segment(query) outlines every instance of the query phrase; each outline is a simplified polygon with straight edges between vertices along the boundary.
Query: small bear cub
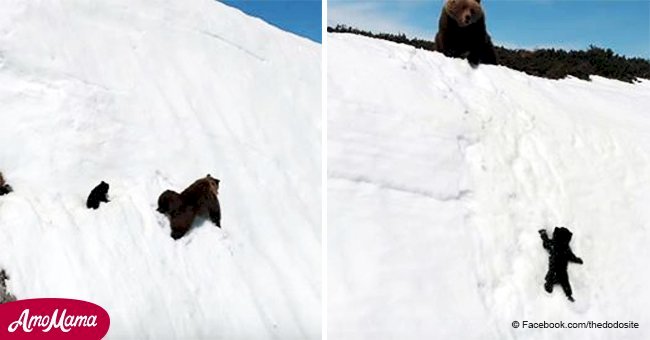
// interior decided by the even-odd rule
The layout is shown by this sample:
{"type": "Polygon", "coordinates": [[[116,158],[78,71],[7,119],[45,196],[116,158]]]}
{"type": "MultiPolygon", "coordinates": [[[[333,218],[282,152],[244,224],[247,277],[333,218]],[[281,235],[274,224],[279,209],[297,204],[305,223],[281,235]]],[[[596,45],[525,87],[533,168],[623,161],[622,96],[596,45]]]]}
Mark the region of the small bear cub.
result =
{"type": "Polygon", "coordinates": [[[109,188],[109,184],[103,181],[94,188],[93,188],[88,197],[87,202],[87,208],[92,209],[98,209],[101,202],[109,202],[107,195],[109,188]]]}

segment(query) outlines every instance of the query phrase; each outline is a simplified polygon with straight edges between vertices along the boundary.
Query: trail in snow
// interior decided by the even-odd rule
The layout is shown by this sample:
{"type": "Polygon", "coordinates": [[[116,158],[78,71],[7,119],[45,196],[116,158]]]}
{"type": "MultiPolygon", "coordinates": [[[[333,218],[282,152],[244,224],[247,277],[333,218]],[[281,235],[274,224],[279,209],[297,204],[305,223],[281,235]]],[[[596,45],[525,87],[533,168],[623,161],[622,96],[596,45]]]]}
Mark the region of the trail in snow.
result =
{"type": "Polygon", "coordinates": [[[570,79],[556,81],[532,77],[501,67],[483,66],[473,70],[465,61],[385,41],[344,34],[330,34],[328,50],[328,254],[329,335],[341,339],[377,338],[550,339],[642,339],[650,335],[643,325],[650,321],[643,307],[650,299],[646,289],[650,276],[642,274],[648,263],[650,180],[650,117],[644,108],[650,107],[650,81],[630,84],[595,77],[592,82],[570,79]],[[574,233],[572,249],[586,264],[568,266],[576,304],[568,302],[558,285],[550,296],[541,287],[549,263],[536,230],[567,225],[574,233]],[[511,321],[637,321],[641,329],[541,330],[512,329],[511,321]]]}
{"type": "Polygon", "coordinates": [[[320,337],[320,204],[320,45],[280,30],[213,0],[76,1],[44,2],[9,0],[0,4],[0,146],[0,170],[16,191],[0,199],[0,264],[11,276],[8,287],[18,298],[53,297],[83,299],[103,306],[112,317],[108,338],[314,339],[320,337]],[[157,196],[167,189],[181,189],[208,173],[221,180],[222,230],[201,218],[178,243],[171,239],[168,220],[156,211],[157,196]],[[84,207],[88,192],[102,179],[110,184],[109,203],[92,212],[84,207]]]}

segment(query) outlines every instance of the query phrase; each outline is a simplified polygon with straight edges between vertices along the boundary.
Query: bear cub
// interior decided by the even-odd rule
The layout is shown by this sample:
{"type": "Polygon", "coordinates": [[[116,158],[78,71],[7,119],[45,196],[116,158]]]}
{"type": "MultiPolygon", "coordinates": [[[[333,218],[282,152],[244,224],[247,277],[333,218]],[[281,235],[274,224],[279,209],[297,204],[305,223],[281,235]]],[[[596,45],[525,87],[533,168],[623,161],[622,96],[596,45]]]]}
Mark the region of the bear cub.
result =
{"type": "Polygon", "coordinates": [[[449,57],[466,58],[472,66],[476,66],[480,63],[487,64],[496,64],[497,62],[495,50],[490,37],[487,32],[486,25],[485,16],[479,0],[446,0],[439,21],[439,29],[435,39],[435,45],[436,51],[440,52],[449,57]]]}
{"type": "Polygon", "coordinates": [[[92,190],[89,195],[87,199],[87,208],[94,209],[99,209],[100,202],[104,202],[108,203],[109,201],[107,195],[109,188],[109,184],[101,180],[101,183],[94,188],[92,190]]]}
{"type": "Polygon", "coordinates": [[[573,303],[572,290],[569,282],[567,270],[568,262],[583,264],[583,261],[574,254],[570,248],[569,244],[573,234],[567,228],[561,227],[555,227],[553,234],[553,238],[549,239],[547,232],[543,229],[539,230],[539,233],[543,242],[543,247],[549,252],[549,268],[545,278],[545,282],[544,287],[547,292],[552,293],[554,284],[560,284],[569,300],[573,303]]]}
{"type": "Polygon", "coordinates": [[[2,173],[0,173],[0,196],[7,194],[13,191],[12,187],[8,184],[7,185],[3,177],[2,173]]]}
{"type": "Polygon", "coordinates": [[[158,206],[157,211],[167,216],[170,220],[171,232],[171,237],[176,240],[185,235],[190,228],[196,216],[207,216],[216,226],[220,228],[221,214],[220,204],[218,198],[218,193],[220,181],[209,174],[205,177],[197,180],[179,194],[175,191],[169,190],[164,191],[158,198],[158,206]]]}

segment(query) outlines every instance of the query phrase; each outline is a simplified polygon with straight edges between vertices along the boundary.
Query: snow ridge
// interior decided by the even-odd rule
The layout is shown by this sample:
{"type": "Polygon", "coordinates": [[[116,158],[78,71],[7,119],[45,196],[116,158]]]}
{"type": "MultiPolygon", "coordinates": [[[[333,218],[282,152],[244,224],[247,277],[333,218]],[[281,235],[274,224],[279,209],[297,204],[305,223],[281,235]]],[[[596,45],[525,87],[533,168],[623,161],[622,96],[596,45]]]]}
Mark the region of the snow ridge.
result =
{"type": "Polygon", "coordinates": [[[650,118],[643,108],[650,107],[650,81],[631,84],[596,77],[590,82],[570,78],[558,81],[532,77],[503,67],[482,65],[473,70],[466,62],[399,44],[346,34],[330,34],[328,50],[328,170],[329,318],[328,332],[331,337],[344,338],[582,339],[638,339],[650,336],[645,329],[513,329],[512,321],[546,322],[635,321],[643,325],[650,321],[641,306],[650,301],[646,290],[650,277],[639,273],[647,266],[650,192],[646,188],[650,181],[650,118]],[[559,287],[549,296],[542,286],[548,263],[537,229],[567,226],[574,232],[572,249],[586,264],[568,266],[576,303],[569,303],[559,287]]]}

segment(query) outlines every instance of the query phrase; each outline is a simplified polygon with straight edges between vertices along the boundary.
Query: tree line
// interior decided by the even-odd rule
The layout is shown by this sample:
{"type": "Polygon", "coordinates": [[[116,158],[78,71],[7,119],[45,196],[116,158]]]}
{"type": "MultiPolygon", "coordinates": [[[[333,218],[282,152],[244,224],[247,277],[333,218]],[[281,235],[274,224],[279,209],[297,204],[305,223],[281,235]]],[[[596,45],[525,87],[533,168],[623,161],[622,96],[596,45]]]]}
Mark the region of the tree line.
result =
{"type": "MultiPolygon", "coordinates": [[[[524,72],[530,75],[553,79],[560,79],[570,76],[585,80],[590,80],[590,74],[632,83],[640,79],[650,79],[650,60],[636,57],[631,58],[616,54],[610,49],[591,45],[587,50],[566,50],[551,48],[546,48],[533,50],[517,49],[510,49],[499,46],[495,47],[498,60],[498,64],[516,70],[524,72]]],[[[416,38],[408,38],[405,34],[375,33],[344,25],[338,25],[334,27],[328,26],[327,31],[331,33],[349,33],[386,40],[409,45],[426,50],[434,51],[436,44],[432,41],[416,38]]]]}

